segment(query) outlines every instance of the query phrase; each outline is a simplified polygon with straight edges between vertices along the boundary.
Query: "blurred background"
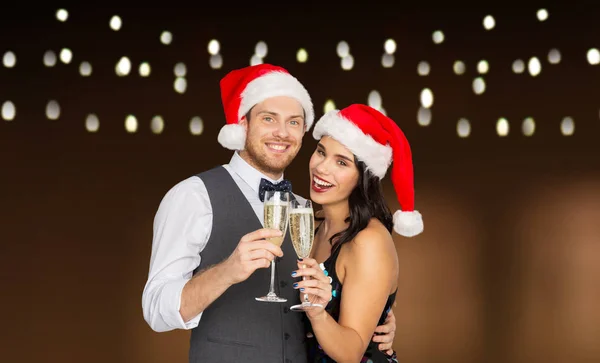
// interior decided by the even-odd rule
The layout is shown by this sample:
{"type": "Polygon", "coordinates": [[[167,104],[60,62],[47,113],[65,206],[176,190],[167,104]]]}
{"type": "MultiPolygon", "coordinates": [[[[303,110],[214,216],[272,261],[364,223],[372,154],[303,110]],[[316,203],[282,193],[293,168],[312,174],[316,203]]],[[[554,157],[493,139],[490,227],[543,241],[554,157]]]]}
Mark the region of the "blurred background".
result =
{"type": "MultiPolygon", "coordinates": [[[[411,143],[415,167],[416,207],[424,215],[425,233],[411,240],[394,235],[401,266],[395,347],[401,362],[600,362],[600,145],[600,5],[595,1],[380,2],[371,1],[358,4],[265,2],[246,6],[220,2],[189,7],[62,7],[62,3],[46,2],[41,6],[2,9],[0,16],[0,221],[0,261],[2,328],[0,335],[0,362],[187,362],[189,331],[154,333],[142,318],[141,296],[148,272],[154,215],[166,190],[184,178],[229,161],[231,153],[217,144],[217,134],[224,121],[218,82],[229,70],[263,62],[284,66],[304,84],[312,95],[318,118],[327,110],[363,102],[383,111],[400,125],[411,143]]],[[[308,194],[307,162],[317,143],[307,133],[302,151],[286,173],[298,194],[308,194]]],[[[388,178],[384,183],[391,209],[399,207],[388,178]]]]}

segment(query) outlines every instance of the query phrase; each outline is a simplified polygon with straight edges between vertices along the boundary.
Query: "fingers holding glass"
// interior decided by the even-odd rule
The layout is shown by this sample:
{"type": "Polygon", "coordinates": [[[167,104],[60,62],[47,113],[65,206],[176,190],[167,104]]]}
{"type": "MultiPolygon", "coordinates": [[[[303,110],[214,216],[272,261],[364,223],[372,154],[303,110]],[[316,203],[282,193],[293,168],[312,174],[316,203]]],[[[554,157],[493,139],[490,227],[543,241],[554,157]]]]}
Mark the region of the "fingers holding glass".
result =
{"type": "Polygon", "coordinates": [[[307,266],[301,265],[299,269],[291,273],[293,277],[302,277],[303,279],[294,284],[294,288],[299,290],[312,305],[309,307],[304,307],[305,311],[316,308],[324,308],[331,299],[332,295],[332,288],[330,280],[328,276],[326,276],[315,260],[309,259],[306,260],[307,266]]]}

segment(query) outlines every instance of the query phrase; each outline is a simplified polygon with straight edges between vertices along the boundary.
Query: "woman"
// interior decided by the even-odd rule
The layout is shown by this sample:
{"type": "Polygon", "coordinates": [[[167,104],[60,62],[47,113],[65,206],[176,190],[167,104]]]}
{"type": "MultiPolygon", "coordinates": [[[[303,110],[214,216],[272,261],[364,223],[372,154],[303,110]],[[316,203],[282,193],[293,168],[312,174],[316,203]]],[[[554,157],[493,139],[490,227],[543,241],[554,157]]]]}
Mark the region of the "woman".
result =
{"type": "Polygon", "coordinates": [[[313,277],[294,285],[304,293],[313,294],[312,299],[326,307],[307,310],[309,334],[309,362],[395,362],[395,356],[389,356],[377,349],[377,344],[370,341],[377,326],[381,324],[395,301],[399,268],[397,255],[392,237],[392,230],[409,237],[419,234],[424,229],[420,213],[414,210],[414,196],[413,175],[410,147],[403,133],[393,121],[369,106],[356,104],[342,110],[327,113],[316,124],[313,135],[319,142],[310,160],[311,199],[322,206],[315,219],[320,223],[315,231],[315,240],[310,258],[300,262],[308,268],[300,268],[292,275],[313,277]],[[380,181],[393,161],[391,176],[402,210],[392,215],[385,202],[380,181]],[[326,280],[331,281],[331,301],[326,301],[328,294],[326,280]],[[325,271],[319,268],[321,261],[325,271]]]}

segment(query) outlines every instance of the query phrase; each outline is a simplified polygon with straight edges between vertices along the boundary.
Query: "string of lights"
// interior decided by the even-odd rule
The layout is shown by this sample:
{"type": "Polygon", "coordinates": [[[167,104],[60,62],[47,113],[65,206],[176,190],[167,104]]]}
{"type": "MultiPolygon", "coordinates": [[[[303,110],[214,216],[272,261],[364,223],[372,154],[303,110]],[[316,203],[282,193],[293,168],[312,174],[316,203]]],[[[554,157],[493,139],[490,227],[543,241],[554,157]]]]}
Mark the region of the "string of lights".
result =
{"type": "MultiPolygon", "coordinates": [[[[416,122],[423,127],[431,125],[434,91],[427,87],[420,91],[420,105],[416,114],[416,122]]],[[[532,77],[539,77],[543,67],[543,59],[534,56],[527,58],[515,59],[510,66],[513,73],[519,75],[528,73],[532,77]]],[[[482,95],[487,91],[486,77],[491,68],[489,61],[481,58],[474,66],[477,74],[472,81],[472,90],[475,95],[482,95]]],[[[72,50],[66,47],[59,51],[47,50],[43,53],[42,61],[45,67],[51,68],[56,66],[59,60],[66,65],[72,64],[74,56],[72,50]]],[[[188,86],[187,76],[189,67],[183,62],[177,62],[173,68],[173,91],[179,94],[186,93],[188,86]]],[[[337,43],[336,51],[342,71],[351,71],[355,63],[348,41],[342,40],[337,43]]],[[[207,45],[209,67],[216,70],[222,68],[224,61],[219,40],[211,39],[207,45]]],[[[381,62],[382,68],[394,68],[397,47],[396,40],[390,38],[384,41],[381,62]]],[[[249,60],[249,65],[263,64],[268,54],[268,44],[261,40],[256,43],[254,51],[249,60]]],[[[135,67],[127,56],[122,56],[114,66],[114,74],[119,77],[131,76],[135,67]]],[[[17,117],[17,105],[11,100],[1,100],[0,115],[7,122],[14,121],[17,117]]],[[[462,117],[456,121],[456,135],[461,138],[469,137],[473,126],[467,118],[462,117]]],[[[45,113],[48,120],[58,120],[61,116],[61,107],[56,99],[47,101],[45,113]]],[[[367,103],[385,114],[382,95],[376,90],[371,90],[367,97],[367,103]]],[[[562,116],[560,131],[564,136],[574,135],[575,123],[573,116],[562,116]]],[[[189,132],[193,135],[202,135],[204,128],[204,122],[200,116],[192,116],[188,124],[189,132]]],[[[85,129],[91,133],[100,131],[100,120],[97,114],[91,113],[85,117],[85,129]]],[[[533,117],[526,117],[520,121],[522,135],[533,136],[536,129],[536,123],[533,117]]],[[[506,117],[499,117],[496,122],[496,134],[501,137],[507,136],[511,130],[511,124],[506,117]]],[[[139,122],[135,115],[127,114],[124,121],[124,130],[129,133],[138,132],[139,122]]],[[[4,67],[9,69],[17,66],[17,55],[11,49],[3,53],[2,62],[4,67]]],[[[165,121],[162,116],[156,115],[151,119],[150,128],[154,134],[161,134],[165,127],[165,121]]],[[[546,61],[549,66],[561,64],[562,56],[560,50],[552,47],[548,52],[546,61]]],[[[90,61],[84,59],[79,63],[78,70],[81,77],[93,77],[93,67],[90,61]]],[[[451,66],[455,76],[464,76],[467,72],[467,63],[457,58],[451,66]]],[[[431,63],[421,59],[416,66],[417,75],[427,77],[432,71],[431,63]]],[[[587,49],[587,62],[591,65],[600,65],[600,51],[596,48],[587,49]]],[[[150,77],[152,72],[151,63],[142,60],[136,68],[140,77],[150,77]]],[[[493,31],[496,27],[496,19],[491,15],[485,15],[481,24],[485,31],[493,31]]],[[[175,36],[167,29],[160,33],[158,41],[166,46],[172,45],[175,36]]],[[[108,25],[115,32],[120,31],[124,22],[118,14],[110,18],[108,25]]],[[[444,44],[447,35],[439,29],[432,32],[431,39],[435,45],[444,44]]],[[[308,63],[309,55],[307,48],[299,48],[296,53],[297,63],[308,63]]],[[[55,14],[56,20],[66,23],[69,19],[69,12],[65,9],[58,9],[55,14]]],[[[550,15],[547,9],[539,9],[535,14],[538,22],[548,21],[550,15]]],[[[323,112],[335,109],[336,105],[334,99],[326,99],[323,103],[323,112]]],[[[519,123],[513,120],[513,125],[519,123]]]]}

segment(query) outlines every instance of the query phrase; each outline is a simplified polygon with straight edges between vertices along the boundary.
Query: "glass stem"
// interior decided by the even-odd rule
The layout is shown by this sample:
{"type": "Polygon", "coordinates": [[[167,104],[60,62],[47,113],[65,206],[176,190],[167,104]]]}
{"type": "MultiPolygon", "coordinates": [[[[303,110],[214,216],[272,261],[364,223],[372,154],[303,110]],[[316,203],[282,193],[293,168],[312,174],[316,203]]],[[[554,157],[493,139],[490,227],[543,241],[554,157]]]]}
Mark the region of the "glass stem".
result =
{"type": "Polygon", "coordinates": [[[274,260],[272,261],[271,262],[271,273],[270,284],[269,295],[275,295],[274,287],[275,279],[275,260],[274,260]]]}
{"type": "MultiPolygon", "coordinates": [[[[306,292],[303,297],[304,297],[304,303],[309,303],[308,296],[308,295],[306,292]]],[[[304,281],[306,280],[306,276],[303,276],[302,279],[304,281]]],[[[302,268],[306,268],[306,265],[302,265],[302,268]]]]}

